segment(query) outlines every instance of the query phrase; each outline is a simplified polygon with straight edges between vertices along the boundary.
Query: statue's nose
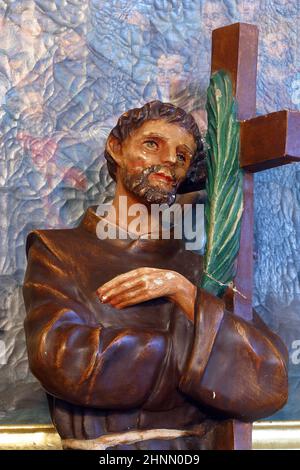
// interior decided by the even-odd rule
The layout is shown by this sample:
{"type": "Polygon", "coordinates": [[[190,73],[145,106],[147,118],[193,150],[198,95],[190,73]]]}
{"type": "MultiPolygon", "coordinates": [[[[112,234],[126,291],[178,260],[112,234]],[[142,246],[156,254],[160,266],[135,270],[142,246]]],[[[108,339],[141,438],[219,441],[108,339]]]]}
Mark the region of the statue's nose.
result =
{"type": "Polygon", "coordinates": [[[177,160],[176,152],[169,152],[164,156],[163,160],[166,164],[167,163],[175,164],[177,160]]]}

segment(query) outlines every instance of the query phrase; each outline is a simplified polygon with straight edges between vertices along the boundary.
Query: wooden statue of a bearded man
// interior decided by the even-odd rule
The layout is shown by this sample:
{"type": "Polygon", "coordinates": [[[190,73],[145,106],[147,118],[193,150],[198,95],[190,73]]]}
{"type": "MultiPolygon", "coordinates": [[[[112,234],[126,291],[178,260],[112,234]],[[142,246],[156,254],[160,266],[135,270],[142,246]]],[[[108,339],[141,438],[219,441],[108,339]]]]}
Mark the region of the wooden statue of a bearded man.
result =
{"type": "Polygon", "coordinates": [[[270,415],[283,406],[287,397],[287,359],[286,350],[280,339],[268,329],[255,313],[253,321],[247,322],[226,309],[224,301],[198,287],[203,269],[202,257],[185,249],[184,241],[173,237],[164,239],[162,228],[158,222],[155,238],[148,229],[143,236],[130,237],[124,222],[124,211],[120,211],[120,200],[125,197],[127,202],[126,218],[130,220],[133,204],[143,204],[146,209],[146,220],[153,204],[173,204],[177,194],[198,178],[204,156],[201,136],[193,117],[172,105],[155,101],[122,114],[108,138],[105,153],[110,174],[116,180],[116,191],[112,205],[116,219],[112,222],[124,236],[102,239],[97,234],[97,228],[103,219],[93,207],[87,210],[78,228],[58,230],[35,230],[29,234],[27,244],[28,264],[24,285],[24,296],[27,312],[25,327],[30,368],[47,392],[52,420],[62,439],[63,447],[70,449],[142,449],[169,450],[232,449],[232,437],[227,428],[228,420],[252,421],[270,415]]]}

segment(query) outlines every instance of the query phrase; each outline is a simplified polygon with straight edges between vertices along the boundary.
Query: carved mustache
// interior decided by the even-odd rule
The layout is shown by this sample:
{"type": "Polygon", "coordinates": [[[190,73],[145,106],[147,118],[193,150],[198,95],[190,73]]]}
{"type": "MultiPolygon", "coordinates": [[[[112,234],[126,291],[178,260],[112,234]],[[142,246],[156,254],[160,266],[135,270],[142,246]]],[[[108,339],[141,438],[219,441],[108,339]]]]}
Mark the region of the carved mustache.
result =
{"type": "Polygon", "coordinates": [[[143,170],[140,174],[135,180],[133,184],[134,188],[138,186],[141,182],[146,180],[151,174],[155,173],[159,173],[163,174],[163,175],[171,178],[174,186],[176,185],[177,181],[175,171],[174,169],[160,165],[153,165],[143,170]]]}

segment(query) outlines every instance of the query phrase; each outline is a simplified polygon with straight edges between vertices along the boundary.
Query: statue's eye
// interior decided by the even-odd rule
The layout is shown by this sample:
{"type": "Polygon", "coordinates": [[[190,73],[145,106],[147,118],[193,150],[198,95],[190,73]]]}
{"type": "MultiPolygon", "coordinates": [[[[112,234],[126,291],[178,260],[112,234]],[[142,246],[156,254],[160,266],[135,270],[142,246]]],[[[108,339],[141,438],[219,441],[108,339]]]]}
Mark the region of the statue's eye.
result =
{"type": "Polygon", "coordinates": [[[178,153],[177,156],[178,161],[183,162],[187,161],[186,160],[186,158],[184,154],[182,153],[178,153]]]}
{"type": "Polygon", "coordinates": [[[148,149],[155,150],[158,148],[158,145],[156,141],[150,139],[145,141],[144,140],[144,144],[148,149]]]}

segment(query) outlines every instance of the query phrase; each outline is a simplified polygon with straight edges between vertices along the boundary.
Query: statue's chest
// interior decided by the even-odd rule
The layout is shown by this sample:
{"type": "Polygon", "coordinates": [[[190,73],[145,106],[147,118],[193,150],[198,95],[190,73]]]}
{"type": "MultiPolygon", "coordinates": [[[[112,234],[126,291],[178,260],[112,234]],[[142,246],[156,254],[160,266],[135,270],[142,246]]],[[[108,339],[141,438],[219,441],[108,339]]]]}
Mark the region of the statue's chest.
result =
{"type": "Polygon", "coordinates": [[[79,293],[85,304],[92,313],[96,322],[100,323],[104,326],[126,327],[137,328],[152,328],[162,330],[167,330],[169,326],[171,316],[174,309],[174,304],[166,298],[161,298],[155,299],[122,309],[117,309],[109,304],[102,304],[99,300],[96,294],[96,290],[104,284],[119,275],[138,268],[147,267],[166,269],[172,270],[174,265],[174,258],[163,258],[157,253],[155,254],[131,251],[130,249],[107,249],[107,246],[96,245],[92,244],[88,245],[86,243],[78,252],[76,266],[76,276],[78,283],[79,293]]]}

